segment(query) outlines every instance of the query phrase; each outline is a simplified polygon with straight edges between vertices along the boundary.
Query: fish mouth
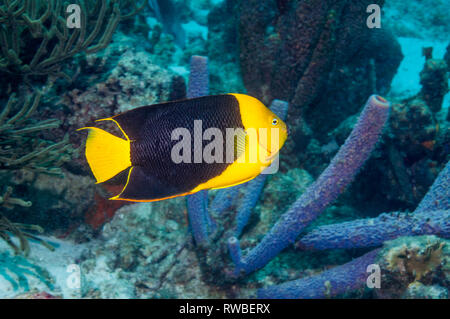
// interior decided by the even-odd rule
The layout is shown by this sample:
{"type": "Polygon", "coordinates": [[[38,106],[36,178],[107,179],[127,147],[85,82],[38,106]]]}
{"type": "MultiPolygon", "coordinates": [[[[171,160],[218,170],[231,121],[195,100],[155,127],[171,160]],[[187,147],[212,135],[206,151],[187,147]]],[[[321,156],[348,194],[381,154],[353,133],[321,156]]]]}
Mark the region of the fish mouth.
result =
{"type": "Polygon", "coordinates": [[[272,154],[273,153],[268,153],[270,154],[267,158],[266,156],[266,161],[269,162],[273,161],[273,159],[277,156],[279,152],[278,151],[274,153],[272,154]]]}
{"type": "Polygon", "coordinates": [[[260,147],[264,150],[265,150],[268,155],[268,156],[265,157],[265,162],[270,162],[278,155],[279,151],[271,152],[267,150],[267,148],[260,144],[260,147]]]}

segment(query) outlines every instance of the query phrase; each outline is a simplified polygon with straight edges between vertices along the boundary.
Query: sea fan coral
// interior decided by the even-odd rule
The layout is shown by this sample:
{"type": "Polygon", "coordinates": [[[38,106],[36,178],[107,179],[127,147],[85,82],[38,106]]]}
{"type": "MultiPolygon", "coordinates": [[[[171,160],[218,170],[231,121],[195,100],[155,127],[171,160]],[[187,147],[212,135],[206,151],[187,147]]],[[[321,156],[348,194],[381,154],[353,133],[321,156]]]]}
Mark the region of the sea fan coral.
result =
{"type": "Polygon", "coordinates": [[[99,1],[83,0],[75,2],[80,7],[82,18],[80,28],[67,28],[65,16],[67,6],[62,0],[40,1],[20,0],[22,1],[5,1],[0,7],[0,40],[1,44],[0,59],[0,70],[9,73],[20,74],[25,76],[44,75],[67,76],[61,72],[61,62],[81,52],[96,52],[107,46],[120,20],[134,14],[143,7],[142,3],[137,7],[135,1],[115,1],[103,0],[99,1]],[[37,48],[35,52],[29,49],[30,43],[37,44],[37,48]],[[126,7],[132,7],[131,12],[124,13],[126,7]]]}
{"type": "MultiPolygon", "coordinates": [[[[4,240],[15,252],[17,254],[23,253],[27,256],[30,249],[28,239],[33,239],[53,251],[54,247],[27,231],[32,231],[40,233],[44,231],[39,225],[29,225],[11,222],[4,216],[0,212],[0,239],[4,240]],[[12,240],[10,234],[11,234],[19,239],[19,246],[12,240]]],[[[8,187],[5,193],[0,198],[0,207],[10,209],[17,205],[18,206],[29,207],[33,204],[29,201],[25,201],[19,198],[11,197],[12,187],[8,187]]]]}
{"type": "Polygon", "coordinates": [[[59,166],[70,158],[70,155],[73,151],[69,145],[67,137],[62,141],[55,143],[43,140],[37,136],[37,132],[57,128],[60,124],[58,120],[51,119],[40,121],[33,121],[31,117],[38,107],[42,93],[38,92],[28,98],[20,104],[14,93],[12,94],[0,115],[0,130],[2,134],[0,137],[0,169],[7,170],[12,170],[25,167],[32,170],[56,174],[60,173],[59,166]]]}

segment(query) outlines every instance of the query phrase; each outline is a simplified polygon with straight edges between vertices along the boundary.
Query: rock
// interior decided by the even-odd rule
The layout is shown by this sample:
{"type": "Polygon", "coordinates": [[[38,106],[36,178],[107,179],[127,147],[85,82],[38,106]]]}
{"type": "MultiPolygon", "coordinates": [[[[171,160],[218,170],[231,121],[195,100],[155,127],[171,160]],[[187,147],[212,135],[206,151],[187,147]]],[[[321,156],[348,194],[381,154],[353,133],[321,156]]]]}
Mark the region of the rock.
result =
{"type": "Polygon", "coordinates": [[[377,261],[381,268],[381,289],[374,289],[378,298],[391,298],[410,297],[414,296],[423,298],[427,295],[436,297],[443,294],[448,294],[447,288],[443,287],[450,287],[450,268],[449,264],[450,248],[450,241],[433,236],[420,236],[416,237],[401,237],[392,241],[385,243],[377,261]],[[441,286],[438,288],[429,288],[425,289],[425,286],[441,286]]]}

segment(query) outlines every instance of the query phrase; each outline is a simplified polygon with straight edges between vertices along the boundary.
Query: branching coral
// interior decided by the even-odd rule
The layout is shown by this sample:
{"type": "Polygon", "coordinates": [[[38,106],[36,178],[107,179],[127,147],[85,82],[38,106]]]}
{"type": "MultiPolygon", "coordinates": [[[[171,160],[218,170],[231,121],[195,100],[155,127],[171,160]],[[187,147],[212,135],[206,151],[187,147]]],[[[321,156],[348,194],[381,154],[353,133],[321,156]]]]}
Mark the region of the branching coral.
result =
{"type": "Polygon", "coordinates": [[[81,10],[80,28],[68,28],[66,18],[67,3],[60,0],[41,1],[37,0],[19,0],[17,1],[2,1],[0,8],[0,70],[4,72],[22,75],[27,77],[31,75],[45,76],[50,75],[61,76],[65,75],[61,71],[61,62],[81,52],[92,53],[105,48],[110,42],[112,35],[120,21],[134,14],[146,4],[144,0],[138,7],[135,1],[95,0],[84,0],[72,1],[73,4],[78,4],[81,10]],[[30,44],[36,44],[38,49],[30,54],[30,44]]]}
{"type": "Polygon", "coordinates": [[[54,250],[54,247],[38,237],[28,232],[29,230],[41,233],[44,231],[40,226],[36,225],[32,225],[16,223],[12,223],[5,217],[0,214],[0,238],[4,240],[15,252],[17,254],[23,253],[26,257],[30,250],[28,239],[34,240],[51,250],[54,250]],[[20,244],[17,246],[10,237],[10,233],[19,239],[20,244]]]}
{"type": "MultiPolygon", "coordinates": [[[[51,250],[55,249],[49,244],[27,231],[34,231],[40,233],[44,232],[40,226],[15,223],[10,222],[7,218],[0,213],[0,239],[2,239],[12,248],[13,248],[16,254],[20,254],[22,252],[26,255],[28,255],[30,249],[28,239],[35,240],[51,250]],[[13,235],[19,239],[19,247],[14,243],[9,234],[13,235]]],[[[33,203],[17,198],[11,197],[12,187],[7,187],[6,191],[0,198],[0,205],[8,209],[12,208],[15,205],[25,207],[30,207],[33,203]]]]}
{"type": "Polygon", "coordinates": [[[11,285],[14,290],[23,289],[23,291],[29,291],[29,285],[27,277],[28,276],[36,278],[42,282],[51,289],[53,289],[53,284],[52,280],[46,270],[27,261],[24,257],[20,256],[10,256],[7,251],[0,254],[0,275],[8,281],[11,285]]]}
{"type": "MultiPolygon", "coordinates": [[[[67,136],[63,141],[57,142],[47,141],[39,138],[38,132],[58,127],[60,121],[54,120],[33,121],[31,116],[38,106],[42,94],[38,91],[20,104],[15,94],[12,94],[0,115],[0,170],[10,170],[25,169],[52,174],[61,174],[60,165],[71,158],[73,150],[69,144],[67,136]]],[[[13,223],[0,213],[0,238],[7,242],[17,254],[21,252],[27,255],[29,251],[29,245],[27,239],[35,240],[50,249],[54,248],[28,231],[30,230],[42,233],[43,229],[39,226],[13,223]],[[16,236],[20,243],[18,247],[11,238],[10,234],[16,236]]],[[[13,189],[7,186],[5,193],[0,198],[0,206],[9,209],[15,206],[30,207],[31,202],[16,198],[11,196],[13,189]]]]}
{"type": "Polygon", "coordinates": [[[36,171],[56,174],[60,174],[59,166],[70,158],[69,156],[73,151],[68,144],[68,137],[57,143],[50,142],[38,138],[36,134],[42,131],[59,127],[59,121],[51,119],[38,122],[32,120],[30,116],[37,108],[39,104],[41,96],[40,91],[28,98],[20,104],[15,94],[12,94],[3,110],[0,114],[0,169],[5,170],[11,170],[23,168],[31,169],[36,171]]]}

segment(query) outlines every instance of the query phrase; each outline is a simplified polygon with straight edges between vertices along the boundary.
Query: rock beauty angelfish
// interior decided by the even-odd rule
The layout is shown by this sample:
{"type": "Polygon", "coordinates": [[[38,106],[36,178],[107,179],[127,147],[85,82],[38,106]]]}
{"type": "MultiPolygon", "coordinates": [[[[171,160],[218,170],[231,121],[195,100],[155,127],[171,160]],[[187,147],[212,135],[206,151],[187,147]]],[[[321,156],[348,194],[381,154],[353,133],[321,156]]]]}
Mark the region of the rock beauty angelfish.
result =
{"type": "Polygon", "coordinates": [[[255,98],[242,94],[222,94],[140,107],[100,121],[113,121],[123,134],[124,139],[96,127],[80,128],[89,130],[85,153],[88,163],[98,184],[104,182],[128,169],[128,176],[126,184],[121,193],[109,199],[142,202],[156,201],[195,193],[201,190],[230,187],[249,181],[257,176],[272,163],[287,138],[287,128],[285,123],[261,102],[255,98]],[[231,140],[232,146],[228,147],[231,140]]]}

